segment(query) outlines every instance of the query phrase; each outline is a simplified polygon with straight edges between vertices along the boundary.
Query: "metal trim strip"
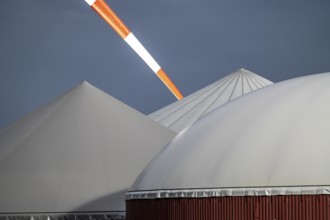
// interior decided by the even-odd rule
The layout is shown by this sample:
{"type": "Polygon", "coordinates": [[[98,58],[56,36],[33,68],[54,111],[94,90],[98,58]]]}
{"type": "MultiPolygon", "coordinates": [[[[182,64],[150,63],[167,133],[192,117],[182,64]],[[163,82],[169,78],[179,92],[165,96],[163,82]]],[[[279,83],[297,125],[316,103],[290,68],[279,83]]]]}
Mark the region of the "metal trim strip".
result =
{"type": "Polygon", "coordinates": [[[185,189],[163,190],[137,191],[131,191],[126,194],[126,200],[147,199],[174,198],[202,198],[213,197],[236,196],[264,196],[287,195],[318,195],[322,194],[329,195],[330,193],[330,186],[288,186],[286,187],[261,187],[239,188],[218,188],[196,189],[185,189]]]}

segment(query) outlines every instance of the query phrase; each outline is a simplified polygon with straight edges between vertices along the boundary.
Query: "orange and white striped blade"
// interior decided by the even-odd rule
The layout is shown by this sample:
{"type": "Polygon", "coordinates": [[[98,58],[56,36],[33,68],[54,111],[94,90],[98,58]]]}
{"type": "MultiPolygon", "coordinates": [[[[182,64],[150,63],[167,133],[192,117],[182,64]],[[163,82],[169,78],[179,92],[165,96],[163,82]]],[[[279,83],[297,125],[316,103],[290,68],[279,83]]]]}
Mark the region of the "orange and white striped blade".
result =
{"type": "Polygon", "coordinates": [[[130,45],[130,46],[144,61],[162,81],[178,100],[180,100],[184,97],[175,85],[155,60],[145,48],[141,43],[128,28],[107,4],[104,0],[84,0],[117,32],[126,43],[130,45]]]}

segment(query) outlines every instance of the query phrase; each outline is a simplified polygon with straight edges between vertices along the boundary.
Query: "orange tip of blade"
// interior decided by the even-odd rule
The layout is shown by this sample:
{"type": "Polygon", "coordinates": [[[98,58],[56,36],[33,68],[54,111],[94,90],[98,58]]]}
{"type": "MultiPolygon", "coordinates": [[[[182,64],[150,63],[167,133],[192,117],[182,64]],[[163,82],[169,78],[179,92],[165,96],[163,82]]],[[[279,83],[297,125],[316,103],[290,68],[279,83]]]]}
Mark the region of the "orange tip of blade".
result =
{"type": "Polygon", "coordinates": [[[156,74],[168,88],[178,100],[179,100],[183,99],[183,95],[181,93],[175,85],[167,75],[161,68],[156,74]]]}

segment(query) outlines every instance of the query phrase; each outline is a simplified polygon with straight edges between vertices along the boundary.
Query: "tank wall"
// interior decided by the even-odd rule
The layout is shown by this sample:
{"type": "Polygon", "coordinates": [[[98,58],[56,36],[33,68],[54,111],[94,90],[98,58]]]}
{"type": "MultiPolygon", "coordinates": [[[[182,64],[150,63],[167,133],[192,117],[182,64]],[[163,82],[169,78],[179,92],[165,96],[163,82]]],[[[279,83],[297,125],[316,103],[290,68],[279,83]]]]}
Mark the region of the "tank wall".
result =
{"type": "Polygon", "coordinates": [[[287,196],[257,196],[235,197],[196,198],[165,199],[135,200],[130,200],[126,201],[126,216],[127,220],[216,220],[302,220],[323,220],[330,219],[330,195],[289,195],[287,196]]]}

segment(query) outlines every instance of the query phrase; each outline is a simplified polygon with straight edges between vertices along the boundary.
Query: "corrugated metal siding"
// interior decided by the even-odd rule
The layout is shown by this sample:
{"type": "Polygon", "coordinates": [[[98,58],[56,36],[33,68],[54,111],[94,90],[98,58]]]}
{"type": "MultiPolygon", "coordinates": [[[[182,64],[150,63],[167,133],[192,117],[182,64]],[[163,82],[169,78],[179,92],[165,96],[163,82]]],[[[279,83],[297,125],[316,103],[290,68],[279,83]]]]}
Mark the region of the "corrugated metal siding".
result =
{"type": "Polygon", "coordinates": [[[330,220],[330,195],[288,195],[286,196],[262,196],[232,197],[200,198],[165,199],[143,200],[130,200],[126,201],[126,218],[129,220],[276,220],[330,220]]]}

